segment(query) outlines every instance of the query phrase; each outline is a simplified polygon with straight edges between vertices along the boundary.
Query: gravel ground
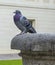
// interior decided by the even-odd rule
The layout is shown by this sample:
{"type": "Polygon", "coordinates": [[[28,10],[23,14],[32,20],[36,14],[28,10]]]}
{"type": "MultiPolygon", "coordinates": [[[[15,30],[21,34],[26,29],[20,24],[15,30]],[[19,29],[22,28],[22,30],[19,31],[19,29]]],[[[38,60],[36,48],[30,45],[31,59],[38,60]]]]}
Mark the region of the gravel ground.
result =
{"type": "Polygon", "coordinates": [[[19,55],[18,57],[18,54],[0,54],[0,60],[11,60],[22,59],[19,55]]]}

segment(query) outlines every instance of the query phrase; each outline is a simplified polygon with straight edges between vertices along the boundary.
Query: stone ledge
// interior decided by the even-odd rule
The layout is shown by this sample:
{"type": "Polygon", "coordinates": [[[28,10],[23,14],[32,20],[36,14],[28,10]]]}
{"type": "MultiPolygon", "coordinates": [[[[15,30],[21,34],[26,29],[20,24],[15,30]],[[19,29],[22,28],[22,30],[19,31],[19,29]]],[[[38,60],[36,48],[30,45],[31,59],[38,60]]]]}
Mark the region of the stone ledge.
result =
{"type": "Polygon", "coordinates": [[[38,33],[31,34],[27,33],[22,35],[17,35],[12,39],[11,44],[11,49],[22,50],[22,51],[25,50],[38,51],[55,51],[55,35],[51,34],[36,34],[38,33]]]}

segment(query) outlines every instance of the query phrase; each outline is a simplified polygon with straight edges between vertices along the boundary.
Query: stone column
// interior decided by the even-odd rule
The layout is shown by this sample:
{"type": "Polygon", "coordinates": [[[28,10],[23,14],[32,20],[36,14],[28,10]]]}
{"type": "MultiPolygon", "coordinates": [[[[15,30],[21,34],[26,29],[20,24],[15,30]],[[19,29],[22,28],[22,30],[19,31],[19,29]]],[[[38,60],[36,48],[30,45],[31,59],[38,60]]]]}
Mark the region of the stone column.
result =
{"type": "Polygon", "coordinates": [[[51,34],[40,34],[34,33],[36,34],[29,34],[17,35],[12,39],[11,44],[11,49],[21,50],[20,56],[21,55],[22,56],[23,64],[24,65],[55,65],[55,35],[51,34]]]}

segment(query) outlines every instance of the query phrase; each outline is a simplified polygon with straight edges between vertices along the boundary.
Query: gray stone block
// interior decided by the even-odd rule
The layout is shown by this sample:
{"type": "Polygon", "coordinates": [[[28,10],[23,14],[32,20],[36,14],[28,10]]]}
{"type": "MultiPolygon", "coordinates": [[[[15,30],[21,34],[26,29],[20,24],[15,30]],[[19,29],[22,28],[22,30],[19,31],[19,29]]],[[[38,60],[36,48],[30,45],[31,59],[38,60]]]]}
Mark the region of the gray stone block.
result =
{"type": "Polygon", "coordinates": [[[14,49],[19,50],[17,49],[21,50],[25,50],[38,51],[55,51],[55,35],[51,34],[41,34],[35,33],[33,34],[28,33],[21,35],[17,35],[12,39],[11,44],[11,49],[14,49]]]}
{"type": "Polygon", "coordinates": [[[22,56],[23,65],[55,65],[55,35],[51,34],[41,34],[35,33],[33,34],[28,33],[21,35],[17,35],[12,39],[11,44],[11,49],[21,50],[21,52],[22,53],[18,54],[22,56]]]}

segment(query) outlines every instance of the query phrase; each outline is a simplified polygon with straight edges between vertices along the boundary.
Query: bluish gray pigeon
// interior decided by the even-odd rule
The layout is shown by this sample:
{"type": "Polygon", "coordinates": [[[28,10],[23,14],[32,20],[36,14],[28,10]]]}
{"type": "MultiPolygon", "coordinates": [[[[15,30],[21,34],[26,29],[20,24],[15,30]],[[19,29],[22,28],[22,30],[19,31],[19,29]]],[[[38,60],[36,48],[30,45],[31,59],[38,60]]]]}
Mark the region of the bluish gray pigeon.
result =
{"type": "Polygon", "coordinates": [[[26,32],[32,33],[36,33],[35,29],[33,28],[28,19],[24,16],[23,16],[19,10],[17,10],[13,13],[15,13],[14,17],[13,17],[15,25],[22,31],[21,34],[28,33],[26,32]]]}

